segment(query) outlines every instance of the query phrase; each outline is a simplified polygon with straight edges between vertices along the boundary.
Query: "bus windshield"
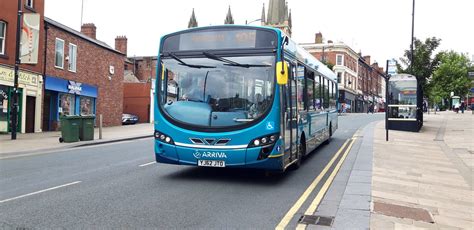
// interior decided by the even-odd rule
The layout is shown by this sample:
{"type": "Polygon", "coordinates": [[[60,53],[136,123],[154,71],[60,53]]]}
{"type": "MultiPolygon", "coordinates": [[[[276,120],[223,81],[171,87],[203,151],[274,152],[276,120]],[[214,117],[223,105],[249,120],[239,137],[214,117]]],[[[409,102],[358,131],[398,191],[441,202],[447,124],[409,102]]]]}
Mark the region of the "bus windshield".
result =
{"type": "Polygon", "coordinates": [[[183,58],[173,55],[162,60],[162,71],[161,98],[160,103],[167,116],[174,120],[189,126],[210,128],[215,127],[230,127],[249,123],[264,115],[271,108],[274,86],[274,56],[258,56],[220,57],[206,53],[203,57],[183,58]]]}

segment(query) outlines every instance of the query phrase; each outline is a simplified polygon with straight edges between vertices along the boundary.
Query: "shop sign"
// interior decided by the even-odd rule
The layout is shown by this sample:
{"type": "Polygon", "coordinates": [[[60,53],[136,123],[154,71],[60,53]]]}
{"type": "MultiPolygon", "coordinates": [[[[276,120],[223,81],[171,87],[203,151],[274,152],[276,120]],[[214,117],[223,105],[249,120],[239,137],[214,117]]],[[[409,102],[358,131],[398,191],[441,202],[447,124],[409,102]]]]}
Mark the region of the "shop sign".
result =
{"type": "MultiPolygon", "coordinates": [[[[18,81],[20,84],[24,84],[28,85],[37,86],[38,82],[38,75],[20,71],[18,81]]],[[[14,70],[9,68],[7,68],[0,66],[0,80],[8,82],[14,82],[14,70]]]]}
{"type": "Polygon", "coordinates": [[[74,94],[81,94],[82,90],[82,83],[80,83],[73,81],[68,81],[69,83],[68,82],[68,87],[69,93],[74,94]]]}

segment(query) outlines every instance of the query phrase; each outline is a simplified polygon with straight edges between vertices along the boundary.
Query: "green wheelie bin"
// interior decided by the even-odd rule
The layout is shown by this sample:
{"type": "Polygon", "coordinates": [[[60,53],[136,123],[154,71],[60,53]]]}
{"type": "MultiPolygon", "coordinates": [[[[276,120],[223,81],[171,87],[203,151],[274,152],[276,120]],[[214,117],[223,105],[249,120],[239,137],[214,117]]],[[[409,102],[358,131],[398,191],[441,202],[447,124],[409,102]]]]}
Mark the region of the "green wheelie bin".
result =
{"type": "Polygon", "coordinates": [[[79,130],[81,121],[79,116],[69,115],[65,116],[61,116],[60,118],[61,130],[61,136],[59,139],[60,142],[67,142],[67,143],[71,142],[75,142],[79,141],[79,130]]]}
{"type": "Polygon", "coordinates": [[[79,138],[81,141],[85,141],[94,140],[94,124],[95,116],[81,116],[81,123],[79,131],[79,138]]]}

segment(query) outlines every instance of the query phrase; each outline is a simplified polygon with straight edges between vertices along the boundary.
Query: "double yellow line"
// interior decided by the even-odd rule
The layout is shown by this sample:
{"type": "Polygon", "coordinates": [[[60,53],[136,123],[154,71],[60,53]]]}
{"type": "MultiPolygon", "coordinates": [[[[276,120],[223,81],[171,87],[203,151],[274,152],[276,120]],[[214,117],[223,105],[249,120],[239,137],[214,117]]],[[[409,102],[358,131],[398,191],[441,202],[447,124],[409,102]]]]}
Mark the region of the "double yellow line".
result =
{"type": "MultiPolygon", "coordinates": [[[[341,147],[321,172],[309,186],[297,201],[290,209],[276,227],[276,229],[284,229],[289,223],[296,213],[321,181],[326,174],[343,151],[345,149],[343,156],[340,159],[321,189],[304,214],[307,215],[313,215],[330,186],[341,166],[351,149],[356,137],[357,131],[353,137],[345,141],[341,147]],[[349,146],[346,148],[347,144],[349,146]]],[[[305,229],[306,225],[302,224],[298,224],[297,229],[305,229]]]]}

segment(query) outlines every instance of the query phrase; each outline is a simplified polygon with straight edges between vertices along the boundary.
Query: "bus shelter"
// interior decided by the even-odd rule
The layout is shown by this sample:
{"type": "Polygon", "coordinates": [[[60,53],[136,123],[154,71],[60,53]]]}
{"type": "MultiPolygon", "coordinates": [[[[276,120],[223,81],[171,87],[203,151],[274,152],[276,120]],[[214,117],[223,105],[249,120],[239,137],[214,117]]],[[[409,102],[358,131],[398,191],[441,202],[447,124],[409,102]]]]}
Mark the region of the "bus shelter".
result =
{"type": "Polygon", "coordinates": [[[388,129],[395,130],[418,132],[422,126],[423,122],[422,105],[421,94],[416,77],[408,74],[398,74],[390,77],[389,83],[388,116],[388,129]]]}

